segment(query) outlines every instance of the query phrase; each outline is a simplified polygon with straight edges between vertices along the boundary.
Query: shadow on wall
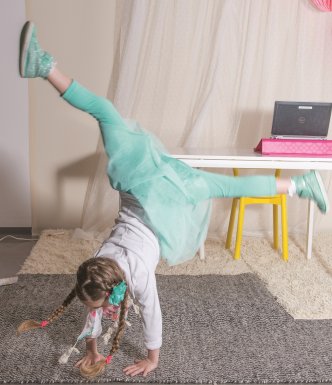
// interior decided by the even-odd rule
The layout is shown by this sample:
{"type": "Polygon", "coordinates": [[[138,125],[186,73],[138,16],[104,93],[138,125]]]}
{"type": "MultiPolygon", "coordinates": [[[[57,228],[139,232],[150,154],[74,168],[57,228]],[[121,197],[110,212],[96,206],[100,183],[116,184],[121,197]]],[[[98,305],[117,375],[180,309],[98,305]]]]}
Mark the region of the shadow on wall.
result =
{"type": "MultiPolygon", "coordinates": [[[[70,180],[87,180],[94,174],[98,164],[99,160],[99,153],[95,153],[85,157],[68,164],[63,167],[58,169],[56,177],[56,183],[57,189],[56,193],[57,201],[55,202],[53,212],[54,218],[63,218],[64,215],[69,218],[76,217],[77,219],[77,210],[73,209],[72,213],[68,212],[68,205],[65,198],[66,191],[66,187],[70,180]]],[[[73,222],[70,218],[68,222],[73,222]]]]}
{"type": "Polygon", "coordinates": [[[241,117],[240,118],[238,129],[235,137],[234,144],[235,148],[243,149],[248,148],[253,149],[257,145],[261,138],[268,138],[271,134],[272,123],[273,113],[273,108],[269,110],[245,110],[239,113],[241,117]]]}
{"type": "MultiPolygon", "coordinates": [[[[80,211],[79,226],[86,231],[104,231],[105,229],[113,226],[119,207],[119,196],[117,191],[111,188],[106,171],[108,159],[103,151],[90,155],[69,164],[58,170],[56,179],[57,191],[57,200],[54,211],[54,215],[58,218],[65,216],[70,219],[65,223],[74,222],[68,225],[70,228],[77,227],[77,206],[72,211],[72,215],[64,210],[68,210],[68,205],[65,194],[68,189],[68,181],[78,179],[89,179],[84,202],[80,211]],[[100,179],[94,180],[96,174],[101,175],[100,179]],[[91,185],[91,177],[95,184],[91,185]]],[[[72,197],[72,193],[69,193],[70,197],[72,197]]]]}

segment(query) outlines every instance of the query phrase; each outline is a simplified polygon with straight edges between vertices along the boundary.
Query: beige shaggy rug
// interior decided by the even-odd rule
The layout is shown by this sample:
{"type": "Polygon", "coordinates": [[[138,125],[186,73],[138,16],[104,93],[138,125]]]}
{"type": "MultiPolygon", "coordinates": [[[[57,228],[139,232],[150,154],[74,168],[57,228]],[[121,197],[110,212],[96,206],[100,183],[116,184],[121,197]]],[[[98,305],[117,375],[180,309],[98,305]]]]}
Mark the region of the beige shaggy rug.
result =
{"type": "MultiPolygon", "coordinates": [[[[289,262],[283,262],[280,252],[271,249],[271,240],[255,237],[244,237],[242,244],[240,260],[234,260],[231,251],[224,249],[224,241],[212,239],[207,240],[205,247],[205,260],[201,261],[197,256],[191,261],[175,266],[169,266],[162,260],[157,268],[156,274],[179,275],[203,275],[208,274],[235,275],[245,273],[254,273],[264,282],[271,293],[290,315],[297,319],[332,319],[332,234],[320,234],[315,237],[312,259],[307,260],[305,254],[305,236],[292,236],[289,240],[289,262]]],[[[100,235],[100,240],[78,230],[45,230],[21,269],[19,274],[68,274],[75,273],[78,266],[81,262],[90,257],[98,250],[105,234],[100,235]]]]}

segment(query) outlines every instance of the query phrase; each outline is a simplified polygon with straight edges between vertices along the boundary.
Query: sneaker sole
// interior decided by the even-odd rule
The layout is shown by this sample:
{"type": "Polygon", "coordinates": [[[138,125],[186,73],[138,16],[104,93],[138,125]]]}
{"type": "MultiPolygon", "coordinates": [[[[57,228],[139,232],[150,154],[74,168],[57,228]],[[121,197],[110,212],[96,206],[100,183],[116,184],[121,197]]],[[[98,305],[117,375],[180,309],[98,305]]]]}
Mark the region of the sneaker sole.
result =
{"type": "Polygon", "coordinates": [[[20,46],[20,75],[25,78],[25,67],[27,58],[27,54],[32,34],[34,29],[34,25],[32,22],[28,21],[29,22],[26,22],[23,28],[21,33],[20,46]]]}
{"type": "Polygon", "coordinates": [[[326,204],[326,210],[325,212],[321,210],[320,211],[325,214],[329,211],[330,207],[329,202],[325,188],[324,184],[323,183],[322,179],[320,175],[317,171],[314,171],[315,175],[319,185],[321,192],[323,196],[323,198],[326,204]]]}

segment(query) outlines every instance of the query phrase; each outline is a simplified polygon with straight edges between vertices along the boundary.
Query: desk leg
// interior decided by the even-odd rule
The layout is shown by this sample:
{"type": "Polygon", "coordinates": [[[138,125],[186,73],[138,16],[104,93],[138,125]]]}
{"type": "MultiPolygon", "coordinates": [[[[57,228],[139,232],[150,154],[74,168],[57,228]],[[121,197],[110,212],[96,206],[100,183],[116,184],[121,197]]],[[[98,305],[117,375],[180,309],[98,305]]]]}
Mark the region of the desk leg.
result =
{"type": "Polygon", "coordinates": [[[313,232],[314,212],[314,202],[311,200],[309,200],[308,206],[308,210],[307,229],[307,259],[310,259],[312,255],[312,250],[313,232]]]}
{"type": "MultiPolygon", "coordinates": [[[[205,242],[204,240],[201,246],[200,245],[199,254],[199,258],[201,261],[205,260],[205,242]]],[[[198,170],[202,168],[200,167],[196,167],[198,170]]]]}
{"type": "Polygon", "coordinates": [[[200,260],[205,260],[205,251],[204,242],[200,247],[199,252],[199,256],[200,260]]]}

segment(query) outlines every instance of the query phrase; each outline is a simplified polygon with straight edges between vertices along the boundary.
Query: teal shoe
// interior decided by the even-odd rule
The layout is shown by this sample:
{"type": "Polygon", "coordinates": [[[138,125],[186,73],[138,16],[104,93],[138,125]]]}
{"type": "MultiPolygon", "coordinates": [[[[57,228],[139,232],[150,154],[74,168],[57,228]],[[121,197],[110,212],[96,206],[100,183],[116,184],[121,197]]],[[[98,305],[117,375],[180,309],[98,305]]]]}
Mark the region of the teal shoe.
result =
{"type": "Polygon", "coordinates": [[[20,73],[21,77],[26,78],[32,78],[39,77],[46,78],[55,64],[54,58],[48,53],[42,50],[38,42],[36,35],[36,30],[35,26],[31,21],[27,21],[24,26],[21,33],[20,44],[20,73]]]}
{"type": "Polygon", "coordinates": [[[326,191],[320,175],[317,171],[312,171],[308,173],[301,176],[296,176],[291,178],[294,182],[296,186],[296,191],[299,197],[303,198],[307,198],[313,200],[317,205],[320,211],[324,214],[329,211],[329,203],[326,191]]]}

